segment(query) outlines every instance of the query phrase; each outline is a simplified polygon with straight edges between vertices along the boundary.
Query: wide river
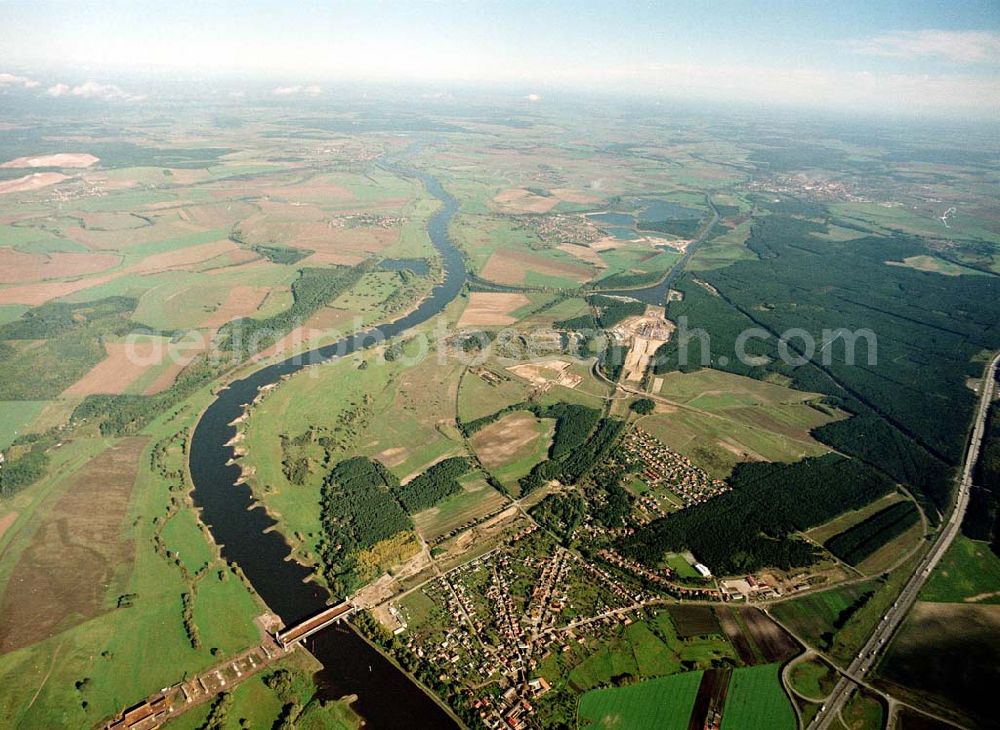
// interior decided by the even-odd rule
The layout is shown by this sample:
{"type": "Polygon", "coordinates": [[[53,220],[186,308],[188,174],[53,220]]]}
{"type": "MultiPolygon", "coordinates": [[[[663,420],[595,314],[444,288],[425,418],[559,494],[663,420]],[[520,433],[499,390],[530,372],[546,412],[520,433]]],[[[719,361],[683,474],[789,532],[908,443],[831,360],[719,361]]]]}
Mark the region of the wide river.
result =
{"type": "MultiPolygon", "coordinates": [[[[374,328],[302,355],[265,367],[221,390],[197,423],[190,446],[190,471],[194,483],[193,498],[225,559],[236,562],[268,606],[288,625],[323,608],[331,597],[327,589],[307,581],[312,571],[290,558],[290,548],[280,531],[265,532],[276,523],[262,506],[256,505],[249,487],[235,484],[241,471],[230,463],[234,449],[226,445],[237,433],[231,423],[241,415],[261,387],[278,382],[282,376],[295,372],[309,364],[358,350],[373,333],[374,328]]],[[[307,640],[307,647],[325,666],[317,678],[323,696],[331,699],[354,693],[359,697],[354,706],[370,728],[455,728],[455,723],[443,709],[401,671],[348,628],[338,625],[307,640]]],[[[385,165],[391,171],[421,180],[427,191],[441,202],[442,208],[429,220],[427,228],[431,241],[443,259],[444,279],[418,307],[402,318],[377,328],[386,339],[400,334],[438,314],[461,291],[466,275],[462,254],[451,242],[447,230],[459,204],[431,175],[393,165],[385,165]]]]}

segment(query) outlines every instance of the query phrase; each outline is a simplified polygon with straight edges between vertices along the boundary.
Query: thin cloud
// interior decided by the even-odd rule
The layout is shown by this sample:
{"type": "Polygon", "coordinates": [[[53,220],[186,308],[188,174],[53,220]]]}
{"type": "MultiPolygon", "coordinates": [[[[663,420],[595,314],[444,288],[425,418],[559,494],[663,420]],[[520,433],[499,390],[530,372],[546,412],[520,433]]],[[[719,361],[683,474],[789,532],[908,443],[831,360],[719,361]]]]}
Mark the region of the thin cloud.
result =
{"type": "Polygon", "coordinates": [[[275,88],[272,93],[279,96],[289,96],[302,94],[309,96],[319,96],[322,92],[322,88],[317,85],[294,85],[275,88]]]}
{"type": "Polygon", "coordinates": [[[28,89],[34,88],[40,86],[40,82],[27,77],[9,73],[0,73],[0,88],[13,87],[20,87],[28,89]]]}
{"type": "Polygon", "coordinates": [[[937,58],[959,63],[1000,64],[1000,33],[989,31],[950,31],[929,29],[917,31],[895,31],[865,39],[850,41],[845,44],[854,52],[865,55],[904,59],[937,58]]]}
{"type": "Polygon", "coordinates": [[[95,99],[107,101],[138,101],[146,98],[145,96],[132,94],[126,92],[116,85],[112,84],[104,84],[91,80],[75,86],[63,83],[57,83],[49,87],[44,93],[47,96],[55,98],[66,97],[73,97],[87,99],[95,99]]]}

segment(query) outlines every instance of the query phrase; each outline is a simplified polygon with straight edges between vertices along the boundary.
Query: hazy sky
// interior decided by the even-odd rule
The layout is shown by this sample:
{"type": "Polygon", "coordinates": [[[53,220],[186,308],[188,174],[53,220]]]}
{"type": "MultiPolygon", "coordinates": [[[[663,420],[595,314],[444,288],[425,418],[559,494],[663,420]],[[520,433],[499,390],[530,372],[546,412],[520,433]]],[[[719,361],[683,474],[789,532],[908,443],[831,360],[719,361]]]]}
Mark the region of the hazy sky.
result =
{"type": "MultiPolygon", "coordinates": [[[[1000,112],[1000,0],[936,2],[875,0],[736,2],[721,0],[670,2],[563,0],[368,0],[361,2],[275,2],[219,0],[102,1],[0,0],[0,84],[26,86],[44,74],[36,93],[75,93],[85,80],[93,80],[91,90],[103,88],[115,71],[178,70],[238,72],[270,76],[284,94],[323,94],[323,85],[343,80],[510,83],[539,94],[557,87],[678,97],[751,100],[838,108],[994,117],[1000,112]],[[59,71],[68,74],[65,82],[52,83],[59,71]]],[[[121,98],[146,92],[136,87],[122,92],[121,98]]]]}

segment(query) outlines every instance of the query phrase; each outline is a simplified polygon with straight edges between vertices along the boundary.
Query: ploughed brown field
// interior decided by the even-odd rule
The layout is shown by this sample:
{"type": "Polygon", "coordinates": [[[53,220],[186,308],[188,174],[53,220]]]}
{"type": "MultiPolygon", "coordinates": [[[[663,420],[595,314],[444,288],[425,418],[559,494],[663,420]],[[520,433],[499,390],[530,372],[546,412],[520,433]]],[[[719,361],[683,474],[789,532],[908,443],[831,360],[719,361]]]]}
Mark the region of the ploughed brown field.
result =
{"type": "Polygon", "coordinates": [[[722,607],[715,610],[721,625],[743,662],[751,665],[771,663],[787,659],[800,651],[797,642],[782,628],[759,609],[751,607],[722,607]]]}
{"type": "Polygon", "coordinates": [[[0,283],[5,284],[11,283],[15,284],[36,281],[94,274],[117,266],[121,260],[120,256],[108,253],[64,252],[56,252],[41,254],[23,252],[12,248],[4,247],[0,249],[0,283]]]}
{"type": "Polygon", "coordinates": [[[678,605],[667,608],[678,635],[682,639],[709,634],[717,634],[721,632],[719,621],[711,606],[697,605],[678,605]]]}

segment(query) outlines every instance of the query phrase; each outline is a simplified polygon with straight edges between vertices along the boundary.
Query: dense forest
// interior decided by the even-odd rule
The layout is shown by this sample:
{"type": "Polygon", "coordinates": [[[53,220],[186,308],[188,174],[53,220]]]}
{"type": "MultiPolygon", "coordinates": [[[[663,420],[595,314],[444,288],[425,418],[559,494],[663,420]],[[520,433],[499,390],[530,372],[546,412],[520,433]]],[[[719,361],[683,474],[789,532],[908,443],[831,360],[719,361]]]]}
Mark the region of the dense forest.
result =
{"type": "Polygon", "coordinates": [[[613,418],[601,418],[594,431],[586,441],[569,451],[565,452],[559,457],[553,457],[538,464],[525,476],[518,480],[522,495],[527,494],[553,479],[557,479],[566,485],[574,483],[603,461],[614,447],[626,426],[625,421],[613,418]]]}
{"type": "Polygon", "coordinates": [[[989,410],[978,464],[974,476],[974,486],[971,492],[969,505],[963,525],[963,532],[971,538],[989,542],[994,553],[1000,556],[1000,403],[994,403],[989,410]]]}
{"type": "Polygon", "coordinates": [[[913,440],[870,411],[849,419],[831,422],[813,431],[813,436],[823,442],[834,446],[841,452],[858,458],[882,470],[899,481],[914,487],[917,493],[925,498],[921,500],[929,509],[930,516],[936,523],[937,511],[943,513],[948,509],[955,469],[933,455],[913,440]]]}
{"type": "Polygon", "coordinates": [[[457,479],[467,473],[472,466],[466,457],[452,457],[433,465],[420,475],[396,489],[396,494],[404,509],[411,514],[430,507],[442,499],[462,490],[457,479]]]}
{"type": "Polygon", "coordinates": [[[951,494],[950,467],[960,461],[974,398],[964,379],[981,374],[982,363],[974,360],[983,350],[1000,348],[1000,278],[977,276],[948,277],[885,263],[927,252],[918,240],[904,236],[863,238],[841,242],[822,240],[813,235],[826,229],[823,225],[778,214],[755,220],[747,244],[759,259],[682,277],[675,286],[685,297],[670,303],[669,318],[687,317],[687,330],[702,328],[710,337],[710,353],[697,336],[687,342],[688,364],[681,363],[682,337],[677,338],[657,352],[655,372],[696,368],[703,364],[760,379],[775,374],[790,378],[795,388],[826,394],[832,403],[867,417],[859,423],[831,424],[817,434],[832,447],[863,459],[915,488],[929,504],[943,510],[951,494]],[[803,340],[791,339],[790,355],[811,354],[809,362],[798,367],[779,361],[778,335],[794,328],[806,330],[817,344],[815,353],[803,352],[803,340]],[[862,336],[857,339],[854,363],[847,362],[848,345],[843,337],[831,338],[823,348],[823,331],[843,330],[873,332],[877,345],[862,336]],[[756,359],[741,362],[735,355],[738,335],[754,327],[764,336],[746,341],[746,353],[756,359]],[[887,454],[874,449],[872,434],[890,444],[887,454]],[[870,436],[865,440],[852,430],[855,424],[870,436]]]}
{"type": "Polygon", "coordinates": [[[353,588],[354,554],[413,527],[412,522],[392,492],[399,486],[398,479],[379,462],[362,457],[353,457],[340,462],[331,470],[322,487],[321,498],[321,521],[325,534],[322,551],[327,580],[336,591],[347,592],[353,588]]]}
{"type": "Polygon", "coordinates": [[[6,459],[0,467],[0,497],[7,497],[36,481],[44,475],[50,461],[46,451],[54,444],[54,438],[48,435],[30,434],[17,439],[6,453],[6,459]]]}
{"type": "Polygon", "coordinates": [[[884,545],[905,532],[919,520],[919,513],[913,502],[903,501],[889,506],[826,541],[823,546],[840,559],[852,565],[857,565],[884,545]]]}
{"type": "Polygon", "coordinates": [[[815,547],[793,535],[794,531],[816,526],[847,510],[858,508],[891,491],[893,484],[888,478],[859,461],[831,454],[790,464],[760,462],[739,464],[728,481],[734,489],[711,500],[649,523],[621,541],[621,550],[650,566],[657,566],[667,552],[689,549],[717,574],[738,574],[769,566],[785,569],[807,565],[814,561],[815,547]]]}
{"type": "Polygon", "coordinates": [[[431,507],[444,498],[461,490],[458,479],[469,471],[471,464],[466,457],[452,457],[438,462],[404,485],[381,462],[359,456],[342,460],[333,467],[324,481],[321,490],[321,522],[325,533],[321,550],[325,574],[331,586],[343,593],[356,587],[356,553],[413,528],[409,515],[431,507]]]}

